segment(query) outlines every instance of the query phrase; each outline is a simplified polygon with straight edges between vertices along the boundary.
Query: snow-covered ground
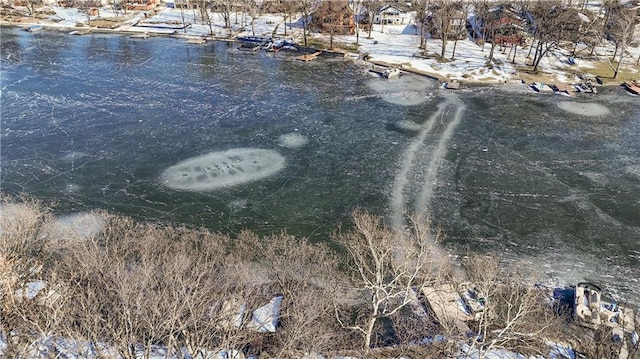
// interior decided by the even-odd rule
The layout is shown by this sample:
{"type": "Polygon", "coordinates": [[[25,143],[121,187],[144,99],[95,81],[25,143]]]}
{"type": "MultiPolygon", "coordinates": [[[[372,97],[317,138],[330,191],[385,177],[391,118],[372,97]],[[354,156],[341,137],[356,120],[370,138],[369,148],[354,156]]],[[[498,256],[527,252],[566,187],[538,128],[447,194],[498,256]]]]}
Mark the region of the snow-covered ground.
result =
{"type": "MultiPolygon", "coordinates": [[[[490,45],[481,46],[468,39],[460,40],[455,44],[455,56],[453,56],[454,41],[449,41],[445,53],[446,61],[438,60],[435,55],[440,54],[442,42],[436,39],[428,39],[426,45],[427,51],[419,49],[419,38],[415,24],[374,26],[370,34],[361,28],[358,40],[355,35],[334,37],[334,46],[352,48],[357,43],[359,54],[367,54],[371,62],[382,63],[432,75],[440,79],[455,79],[465,82],[498,83],[522,81],[516,68],[532,61],[526,58],[528,48],[516,50],[515,67],[508,47],[502,51],[497,46],[492,62],[488,63],[490,45]]],[[[116,12],[110,7],[100,8],[99,17],[122,21],[121,25],[112,31],[128,33],[143,33],[165,35],[173,33],[187,37],[193,36],[206,37],[210,39],[228,39],[240,35],[272,36],[295,40],[302,43],[303,35],[299,23],[286,23],[281,15],[269,14],[262,15],[256,18],[252,28],[250,16],[231,14],[232,30],[224,28],[224,21],[221,14],[211,14],[212,26],[201,21],[198,11],[173,9],[162,5],[154,11],[129,11],[125,14],[116,12]],[[135,26],[139,21],[144,22],[169,23],[190,23],[184,30],[135,26]]],[[[570,65],[566,62],[568,53],[555,52],[547,55],[539,65],[539,72],[554,81],[567,82],[579,81],[575,74],[580,73],[589,75],[589,69],[596,67],[597,62],[593,60],[576,59],[576,64],[570,65]]],[[[77,24],[87,24],[88,20],[87,15],[74,8],[50,7],[56,14],[47,19],[34,21],[49,27],[56,27],[70,30],[78,29],[77,24]]],[[[626,67],[640,76],[636,62],[640,54],[640,45],[635,47],[629,46],[626,67]]],[[[604,46],[596,49],[596,54],[604,55],[612,53],[612,46],[604,46]]],[[[312,38],[319,39],[328,44],[328,34],[311,33],[312,38]]],[[[96,20],[99,16],[92,16],[92,21],[96,20]]],[[[30,24],[36,19],[27,19],[30,24]]],[[[357,58],[357,53],[351,56],[357,58]]]]}

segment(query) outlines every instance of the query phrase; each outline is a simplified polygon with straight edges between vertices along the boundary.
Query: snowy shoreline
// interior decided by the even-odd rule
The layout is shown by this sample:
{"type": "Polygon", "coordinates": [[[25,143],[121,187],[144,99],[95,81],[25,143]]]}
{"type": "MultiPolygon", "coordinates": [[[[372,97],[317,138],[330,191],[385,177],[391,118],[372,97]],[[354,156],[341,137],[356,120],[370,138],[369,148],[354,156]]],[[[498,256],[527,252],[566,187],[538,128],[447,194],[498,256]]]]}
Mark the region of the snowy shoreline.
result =
{"type": "MultiPolygon", "coordinates": [[[[0,27],[8,27],[26,29],[27,26],[35,24],[40,25],[46,30],[67,33],[74,31],[87,31],[86,35],[93,34],[110,34],[126,36],[140,34],[140,31],[136,31],[129,29],[90,28],[88,27],[64,27],[38,22],[28,23],[0,20],[0,27]]],[[[405,66],[401,63],[396,63],[381,61],[375,59],[361,60],[356,60],[361,53],[349,52],[345,58],[352,61],[363,68],[372,68],[376,66],[383,67],[397,67],[406,72],[412,74],[426,77],[444,83],[448,79],[441,73],[424,71],[418,68],[414,68],[405,66]]],[[[505,88],[522,88],[526,83],[519,79],[513,79],[501,82],[490,79],[483,80],[475,79],[462,81],[466,87],[480,87],[484,88],[488,87],[505,88]]],[[[147,31],[149,37],[160,37],[182,39],[187,39],[194,36],[187,33],[179,34],[165,32],[151,31],[147,31]]],[[[201,37],[209,41],[234,42],[241,42],[235,38],[208,35],[201,37]]],[[[601,86],[618,87],[620,84],[606,83],[601,86]]]]}
{"type": "MultiPolygon", "coordinates": [[[[570,55],[561,49],[543,58],[536,73],[532,72],[527,64],[531,61],[524,50],[511,55],[508,46],[501,50],[496,49],[489,61],[489,48],[476,43],[469,38],[447,43],[444,60],[439,57],[442,40],[428,38],[425,49],[419,49],[419,39],[415,25],[409,23],[401,25],[374,25],[371,31],[360,30],[360,36],[350,35],[335,35],[332,42],[335,48],[348,48],[346,59],[361,61],[372,67],[396,67],[403,71],[431,78],[443,83],[455,80],[465,87],[484,86],[529,86],[536,83],[553,84],[578,84],[590,81],[601,86],[620,86],[624,80],[603,76],[601,70],[596,71],[611,50],[609,44],[597,47],[595,58],[577,58],[569,65],[566,60],[570,55]]],[[[102,16],[92,16],[90,23],[100,21],[113,21],[114,28],[88,26],[87,16],[78,9],[52,6],[47,8],[56,14],[48,18],[19,17],[19,21],[0,20],[0,25],[21,28],[37,24],[48,30],[67,32],[79,31],[83,33],[120,34],[125,36],[138,35],[142,37],[171,37],[183,39],[199,38],[209,41],[237,41],[236,36],[257,36],[291,40],[299,44],[303,44],[303,32],[298,22],[288,23],[281,15],[263,14],[253,20],[250,27],[248,18],[225,29],[221,16],[212,16],[211,24],[206,24],[194,14],[175,9],[159,7],[150,11],[131,11],[114,17],[113,10],[109,8],[101,8],[99,12],[102,16]],[[137,26],[142,22],[186,24],[183,29],[137,26]]],[[[329,47],[329,35],[311,31],[306,37],[321,51],[329,47]]],[[[640,73],[639,67],[629,63],[624,66],[632,77],[637,77],[640,73]]],[[[640,57],[640,47],[628,47],[629,61],[640,57]]]]}

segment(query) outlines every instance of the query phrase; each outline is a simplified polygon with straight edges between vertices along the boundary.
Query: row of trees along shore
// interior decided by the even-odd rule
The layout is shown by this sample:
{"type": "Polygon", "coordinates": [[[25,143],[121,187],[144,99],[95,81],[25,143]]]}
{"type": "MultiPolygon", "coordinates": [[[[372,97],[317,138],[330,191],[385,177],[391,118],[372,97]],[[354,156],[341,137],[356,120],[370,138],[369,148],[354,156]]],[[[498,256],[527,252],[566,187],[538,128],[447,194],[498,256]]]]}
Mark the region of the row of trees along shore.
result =
{"type": "Polygon", "coordinates": [[[381,218],[356,209],[348,229],[338,231],[324,243],[311,243],[284,233],[263,238],[246,231],[233,236],[204,230],[137,222],[129,218],[96,211],[103,220],[102,229],[94,235],[60,230],[50,208],[33,199],[2,196],[0,220],[0,330],[6,341],[5,357],[32,358],[39,349],[43,358],[56,358],[62,347],[87,345],[101,357],[135,358],[137,352],[149,357],[154,349],[163,348],[167,353],[196,355],[232,349],[263,358],[300,358],[309,353],[376,358],[404,356],[411,358],[453,358],[461,340],[482,353],[495,348],[507,348],[527,354],[547,354],[546,339],[567,341],[591,358],[610,358],[618,349],[605,332],[597,334],[567,323],[568,313],[555,310],[529,275],[516,268],[501,268],[495,256],[470,255],[459,263],[452,262],[439,245],[444,236],[429,220],[408,220],[407,230],[399,232],[388,229],[381,218]],[[415,310],[415,289],[447,282],[457,285],[461,280],[473,282],[488,298],[484,315],[469,326],[479,335],[467,339],[457,331],[455,323],[437,322],[430,311],[415,310]],[[235,323],[238,305],[245,302],[247,313],[269,301],[275,294],[283,297],[277,331],[261,333],[249,329],[249,317],[235,323]],[[29,283],[45,282],[47,287],[30,300],[23,295],[29,283]],[[441,335],[447,340],[427,342],[423,339],[441,335]],[[44,343],[57,343],[43,352],[44,343]]]}
{"type": "MultiPolygon", "coordinates": [[[[440,40],[440,56],[443,60],[451,50],[450,59],[455,59],[456,44],[459,39],[470,38],[481,41],[484,50],[485,44],[489,46],[488,63],[493,60],[496,46],[503,50],[514,64],[519,47],[527,53],[524,63],[518,65],[530,66],[533,72],[538,71],[541,60],[546,56],[563,48],[575,58],[595,58],[597,47],[613,43],[614,49],[613,54],[606,54],[605,59],[616,77],[624,60],[629,57],[628,46],[638,46],[638,39],[634,37],[635,26],[640,20],[638,16],[639,9],[628,2],[609,0],[593,3],[583,0],[524,0],[505,2],[497,2],[490,0],[419,0],[412,3],[418,19],[431,17],[438,20],[431,22],[427,21],[419,22],[419,33],[424,34],[437,33],[440,40]],[[500,41],[490,41],[510,35],[515,27],[521,27],[522,41],[507,44],[500,41]],[[478,32],[469,34],[464,27],[470,24],[452,21],[455,17],[469,19],[477,25],[478,32]],[[448,46],[448,41],[454,41],[454,46],[448,46]],[[500,21],[506,19],[507,23],[500,21]]],[[[420,48],[427,49],[427,36],[422,36],[420,48]]],[[[640,62],[640,57],[636,60],[636,67],[640,62]]]]}
{"type": "MultiPolygon", "coordinates": [[[[534,73],[538,71],[541,59],[561,48],[569,51],[574,58],[595,58],[597,46],[612,44],[614,48],[613,54],[600,54],[612,70],[614,79],[618,76],[621,64],[629,57],[628,46],[638,46],[638,40],[634,35],[635,27],[639,20],[638,7],[627,1],[617,0],[604,0],[593,3],[586,0],[522,0],[499,2],[492,0],[412,0],[408,9],[414,12],[417,32],[420,37],[419,47],[426,53],[430,34],[438,34],[440,59],[455,59],[457,41],[462,39],[483,40],[483,51],[485,39],[497,39],[513,30],[514,26],[491,26],[492,22],[500,23],[496,16],[508,13],[517,20],[511,24],[523,28],[523,42],[506,44],[499,41],[489,41],[488,64],[493,61],[495,49],[499,47],[505,52],[509,49],[508,57],[515,64],[518,47],[527,52],[525,63],[519,64],[530,67],[534,73]],[[469,33],[467,19],[481,26],[480,33],[469,33]],[[447,46],[452,40],[454,46],[447,46]],[[464,20],[455,21],[456,17],[464,20]]],[[[374,16],[385,5],[399,5],[392,0],[265,0],[179,0],[174,3],[181,9],[183,23],[185,23],[185,11],[193,11],[193,17],[208,25],[212,36],[214,32],[214,23],[222,19],[229,36],[233,36],[233,28],[249,26],[255,36],[255,21],[265,14],[281,14],[283,20],[274,25],[273,35],[279,32],[286,37],[288,28],[295,26],[303,29],[303,43],[307,47],[314,13],[322,1],[337,4],[323,7],[323,11],[344,11],[347,7],[353,15],[355,22],[355,44],[359,43],[360,29],[363,25],[371,38],[374,16]]],[[[343,27],[343,14],[324,14],[325,30],[329,32],[331,45],[338,26],[343,27]],[[333,24],[331,19],[341,19],[333,24]]],[[[78,7],[89,14],[91,8],[98,8],[98,0],[69,0],[65,5],[78,7]]],[[[133,0],[119,0],[110,3],[116,15],[140,3],[133,0]]],[[[36,6],[42,0],[28,0],[24,3],[32,16],[36,13],[36,6]]],[[[628,60],[638,66],[640,62],[640,57],[628,60]]]]}
{"type": "MultiPolygon", "coordinates": [[[[414,12],[414,20],[420,40],[419,46],[426,54],[428,47],[428,40],[434,33],[439,40],[439,55],[443,59],[449,56],[454,61],[457,42],[462,39],[480,40],[501,38],[513,30],[513,26],[501,26],[499,17],[508,12],[514,25],[522,28],[523,42],[507,44],[499,41],[489,41],[488,63],[492,63],[497,46],[504,52],[509,49],[508,57],[515,64],[519,46],[527,54],[524,65],[531,67],[533,72],[538,71],[541,60],[546,56],[562,48],[568,51],[574,58],[595,58],[597,47],[611,43],[614,47],[613,54],[607,54],[603,57],[613,72],[613,78],[617,77],[621,65],[629,55],[628,46],[638,46],[638,39],[634,38],[635,25],[639,22],[638,8],[619,0],[606,0],[593,4],[585,0],[519,0],[498,3],[492,0],[412,0],[408,9],[414,12]],[[469,33],[466,18],[479,25],[479,33],[469,33]],[[463,21],[454,21],[459,17],[463,21]]],[[[266,1],[259,4],[252,0],[243,1],[229,0],[206,0],[200,7],[203,21],[211,25],[211,18],[206,9],[211,8],[222,12],[226,28],[232,29],[231,13],[240,12],[245,22],[249,22],[255,36],[255,20],[265,13],[276,13],[282,15],[284,21],[274,26],[273,35],[281,28],[286,37],[288,24],[310,25],[314,22],[309,20],[318,6],[318,0],[266,1]]],[[[343,11],[348,5],[355,19],[355,44],[359,43],[361,27],[372,37],[374,15],[385,5],[398,6],[395,1],[373,0],[354,0],[350,1],[326,0],[324,2],[345,3],[345,6],[323,6],[322,11],[343,11]]],[[[343,14],[323,14],[323,18],[331,24],[324,24],[325,31],[329,31],[331,47],[333,47],[333,37],[344,24],[343,14]],[[341,19],[332,24],[333,19],[341,19]]],[[[308,44],[309,26],[302,26],[304,46],[308,44]]],[[[636,61],[636,67],[640,62],[640,55],[636,61]]],[[[486,44],[481,40],[483,51],[486,44]]],[[[383,23],[380,31],[384,31],[383,23]]]]}

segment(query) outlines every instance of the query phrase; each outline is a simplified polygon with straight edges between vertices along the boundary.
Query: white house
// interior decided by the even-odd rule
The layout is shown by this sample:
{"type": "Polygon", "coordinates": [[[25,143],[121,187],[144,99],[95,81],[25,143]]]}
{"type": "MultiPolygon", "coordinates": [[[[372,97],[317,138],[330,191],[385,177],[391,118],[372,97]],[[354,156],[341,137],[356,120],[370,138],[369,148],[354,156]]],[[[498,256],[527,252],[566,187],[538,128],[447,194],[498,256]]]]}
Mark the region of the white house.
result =
{"type": "Polygon", "coordinates": [[[396,5],[386,5],[381,8],[374,14],[373,23],[376,24],[390,24],[394,25],[407,24],[411,21],[411,15],[409,9],[403,6],[395,4],[396,5]]]}

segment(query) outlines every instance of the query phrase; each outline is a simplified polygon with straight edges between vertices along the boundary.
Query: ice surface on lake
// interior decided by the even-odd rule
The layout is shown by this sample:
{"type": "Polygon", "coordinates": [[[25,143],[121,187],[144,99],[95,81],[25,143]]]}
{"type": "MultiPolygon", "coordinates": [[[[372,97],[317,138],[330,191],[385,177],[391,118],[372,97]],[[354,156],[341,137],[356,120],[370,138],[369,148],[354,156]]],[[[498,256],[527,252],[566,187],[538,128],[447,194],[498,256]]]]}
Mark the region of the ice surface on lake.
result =
{"type": "Polygon", "coordinates": [[[336,223],[349,221],[350,212],[357,206],[401,224],[406,210],[427,210],[447,233],[447,245],[510,254],[515,259],[538,258],[551,246],[564,257],[549,261],[549,273],[563,273],[563,262],[592,255],[601,266],[603,285],[617,288],[625,299],[640,301],[638,230],[640,105],[620,87],[605,87],[595,96],[573,99],[532,95],[526,84],[455,92],[461,102],[444,95],[455,94],[435,87],[435,81],[404,72],[397,80],[362,77],[362,69],[350,63],[320,61],[311,64],[265,54],[251,56],[235,51],[234,45],[216,42],[184,51],[184,43],[170,38],[149,38],[147,42],[112,35],[83,37],[42,32],[37,38],[21,30],[3,29],[2,50],[10,47],[17,55],[3,67],[3,96],[11,100],[2,102],[2,191],[23,193],[56,202],[55,210],[66,214],[98,208],[146,220],[203,226],[233,234],[245,228],[260,234],[288,233],[321,241],[328,239],[336,223]],[[262,148],[282,152],[262,161],[266,165],[244,180],[262,179],[285,162],[280,155],[295,152],[286,158],[286,168],[262,181],[243,183],[238,168],[235,174],[226,168],[217,175],[229,181],[225,189],[208,174],[201,183],[194,164],[180,173],[177,164],[187,165],[188,158],[233,148],[262,148]],[[565,107],[576,107],[589,115],[568,113],[565,107]],[[166,182],[173,166],[175,190],[166,182]],[[588,117],[608,107],[608,115],[588,117]]]}
{"type": "Polygon", "coordinates": [[[178,190],[189,191],[207,191],[254,181],[270,176],[281,170],[285,165],[285,158],[273,150],[247,148],[239,148],[221,152],[213,152],[208,154],[187,159],[165,170],[160,177],[162,183],[168,187],[178,190]]]}
{"type": "Polygon", "coordinates": [[[567,101],[562,101],[557,103],[557,106],[561,109],[568,112],[579,115],[586,116],[596,117],[605,115],[609,113],[609,109],[602,105],[595,103],[583,103],[567,101]]]}
{"type": "Polygon", "coordinates": [[[403,75],[396,79],[377,79],[369,81],[366,85],[380,95],[383,100],[390,103],[405,106],[413,106],[421,104],[428,100],[426,90],[434,87],[435,81],[424,77],[412,75],[403,75]]]}
{"type": "Polygon", "coordinates": [[[303,146],[308,143],[308,139],[304,136],[295,132],[284,134],[279,137],[279,145],[283,147],[292,148],[298,148],[303,146]]]}

